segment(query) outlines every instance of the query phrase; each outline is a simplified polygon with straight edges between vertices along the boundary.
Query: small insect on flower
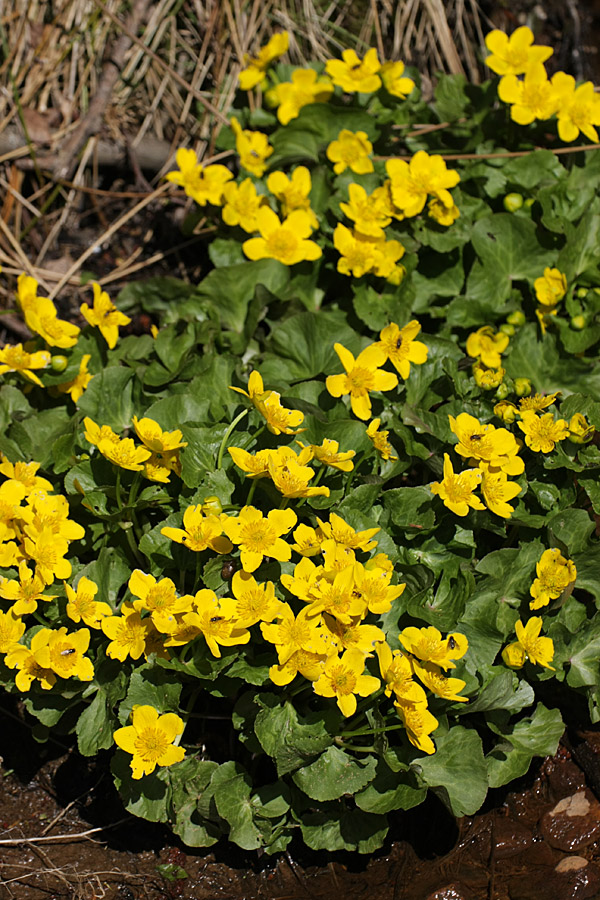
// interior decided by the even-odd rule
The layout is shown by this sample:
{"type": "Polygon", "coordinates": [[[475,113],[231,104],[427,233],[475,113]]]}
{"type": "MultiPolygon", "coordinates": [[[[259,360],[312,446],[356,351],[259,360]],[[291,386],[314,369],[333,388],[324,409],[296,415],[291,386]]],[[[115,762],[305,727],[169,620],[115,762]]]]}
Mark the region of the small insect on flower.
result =
{"type": "Polygon", "coordinates": [[[225,561],[222,567],[221,574],[221,578],[224,580],[231,580],[236,570],[236,565],[235,561],[230,559],[225,561]]]}
{"type": "Polygon", "coordinates": [[[73,648],[68,648],[60,652],[61,657],[62,656],[68,656],[75,653],[77,651],[73,648]]]}

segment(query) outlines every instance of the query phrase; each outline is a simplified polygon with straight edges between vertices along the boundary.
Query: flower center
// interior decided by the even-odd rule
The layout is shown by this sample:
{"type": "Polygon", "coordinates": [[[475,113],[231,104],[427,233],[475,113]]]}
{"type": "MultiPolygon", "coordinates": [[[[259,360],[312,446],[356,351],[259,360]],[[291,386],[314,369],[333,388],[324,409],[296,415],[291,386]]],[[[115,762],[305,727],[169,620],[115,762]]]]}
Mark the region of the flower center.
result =
{"type": "Polygon", "coordinates": [[[286,229],[279,229],[266,240],[268,250],[275,258],[284,259],[289,257],[297,250],[298,240],[292,232],[286,229]]]}
{"type": "Polygon", "coordinates": [[[355,366],[347,376],[347,379],[352,393],[361,393],[372,389],[373,381],[373,372],[363,367],[355,366]]]}
{"type": "Polygon", "coordinates": [[[355,674],[349,669],[343,665],[339,664],[332,667],[330,675],[331,686],[335,693],[345,695],[353,693],[357,680],[355,674]]]}
{"type": "Polygon", "coordinates": [[[153,727],[148,727],[137,736],[134,746],[135,746],[136,755],[140,756],[145,763],[156,763],[164,754],[170,745],[166,735],[160,729],[153,727]]]}

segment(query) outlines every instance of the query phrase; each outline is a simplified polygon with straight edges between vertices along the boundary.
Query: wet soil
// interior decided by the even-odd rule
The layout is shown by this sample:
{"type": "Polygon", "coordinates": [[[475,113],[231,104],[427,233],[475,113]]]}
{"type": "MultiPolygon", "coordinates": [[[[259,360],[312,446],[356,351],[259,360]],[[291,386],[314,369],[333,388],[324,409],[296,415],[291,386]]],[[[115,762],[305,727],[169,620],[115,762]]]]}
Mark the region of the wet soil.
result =
{"type": "Polygon", "coordinates": [[[82,758],[74,747],[51,740],[44,744],[36,743],[17,706],[4,696],[0,704],[0,887],[0,900],[222,900],[327,900],[344,895],[355,900],[588,900],[600,897],[600,804],[596,795],[600,782],[600,730],[565,738],[556,757],[545,759],[510,792],[494,791],[482,813],[456,820],[433,795],[422,806],[394,818],[387,846],[369,858],[351,854],[312,853],[292,843],[288,853],[272,858],[243,852],[222,842],[206,852],[186,848],[165,828],[125,814],[111,782],[108,752],[92,760],[82,758]]]}

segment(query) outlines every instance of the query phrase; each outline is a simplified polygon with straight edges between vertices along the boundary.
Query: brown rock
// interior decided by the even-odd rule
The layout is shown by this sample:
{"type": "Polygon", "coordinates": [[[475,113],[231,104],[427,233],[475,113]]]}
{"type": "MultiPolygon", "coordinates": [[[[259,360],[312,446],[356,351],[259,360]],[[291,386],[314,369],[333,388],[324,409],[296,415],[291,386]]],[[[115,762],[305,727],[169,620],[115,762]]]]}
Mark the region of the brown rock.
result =
{"type": "Polygon", "coordinates": [[[524,825],[507,817],[499,817],[495,819],[493,835],[495,847],[495,854],[496,858],[501,859],[512,857],[526,850],[531,844],[533,839],[531,831],[524,825]]]}
{"type": "Polygon", "coordinates": [[[543,836],[552,847],[566,852],[570,852],[585,848],[600,838],[600,804],[586,787],[560,800],[551,810],[544,814],[539,823],[539,828],[543,836]]]}
{"type": "Polygon", "coordinates": [[[600,868],[594,863],[576,856],[563,858],[553,869],[543,867],[534,867],[518,877],[511,878],[508,887],[511,900],[568,900],[596,900],[600,894],[600,868]]]}
{"type": "Polygon", "coordinates": [[[427,896],[426,900],[472,900],[473,896],[473,893],[458,882],[453,882],[437,889],[432,893],[427,896]]]}

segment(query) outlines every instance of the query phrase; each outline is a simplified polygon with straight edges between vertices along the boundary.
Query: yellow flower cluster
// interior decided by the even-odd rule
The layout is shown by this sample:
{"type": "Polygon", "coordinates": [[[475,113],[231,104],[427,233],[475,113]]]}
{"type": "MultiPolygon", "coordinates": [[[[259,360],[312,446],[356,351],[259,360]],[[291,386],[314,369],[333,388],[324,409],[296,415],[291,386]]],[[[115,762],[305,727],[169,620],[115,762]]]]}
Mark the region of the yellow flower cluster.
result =
{"type": "Polygon", "coordinates": [[[472,369],[475,380],[479,387],[485,390],[491,390],[496,388],[502,383],[506,370],[501,366],[501,355],[509,345],[509,336],[502,332],[495,333],[491,326],[484,326],[468,336],[466,346],[467,354],[475,359],[472,369]]]}
{"type": "Polygon", "coordinates": [[[460,516],[466,516],[470,508],[481,510],[485,508],[504,518],[510,518],[515,509],[509,503],[522,491],[519,484],[509,480],[509,476],[518,476],[524,472],[524,461],[518,456],[519,446],[515,438],[506,428],[496,428],[491,424],[483,425],[474,417],[465,412],[456,417],[449,416],[450,428],[460,441],[454,449],[460,456],[467,458],[472,468],[455,473],[448,454],[444,454],[443,481],[430,484],[431,491],[442,499],[445,506],[460,516]],[[484,503],[473,493],[480,485],[484,503]]]}
{"type": "Polygon", "coordinates": [[[558,122],[558,135],[563,142],[573,142],[582,132],[591,142],[598,142],[598,135],[595,126],[600,125],[600,98],[594,93],[594,86],[590,81],[577,86],[573,77],[561,71],[556,72],[549,80],[543,63],[552,55],[552,48],[535,45],[533,33],[526,25],[516,29],[510,37],[496,29],[486,36],[485,43],[491,54],[485,61],[494,72],[502,76],[498,85],[498,95],[503,102],[511,105],[510,115],[512,120],[522,125],[530,124],[536,120],[546,120],[556,115],[558,122]]]}
{"type": "Polygon", "coordinates": [[[163,431],[158,423],[147,417],[139,419],[134,415],[132,422],[136,433],[143,446],[136,445],[132,438],[120,438],[109,425],[100,426],[88,417],[84,418],[85,434],[86,440],[98,448],[99,452],[115,466],[135,472],[143,472],[144,476],[150,480],[165,483],[169,483],[171,471],[180,476],[181,470],[180,449],[188,445],[182,439],[182,434],[179,429],[169,432],[163,431]]]}
{"type": "Polygon", "coordinates": [[[565,275],[556,268],[546,267],[542,276],[538,277],[534,282],[535,295],[540,305],[535,311],[543,334],[547,332],[547,326],[552,317],[557,315],[557,306],[564,297],[567,291],[567,280],[565,275]]]}
{"type": "Polygon", "coordinates": [[[529,591],[533,599],[530,603],[530,609],[538,609],[549,604],[550,600],[559,598],[568,587],[575,582],[577,573],[574,563],[564,557],[558,548],[552,548],[545,551],[536,566],[536,577],[529,591]]]}

